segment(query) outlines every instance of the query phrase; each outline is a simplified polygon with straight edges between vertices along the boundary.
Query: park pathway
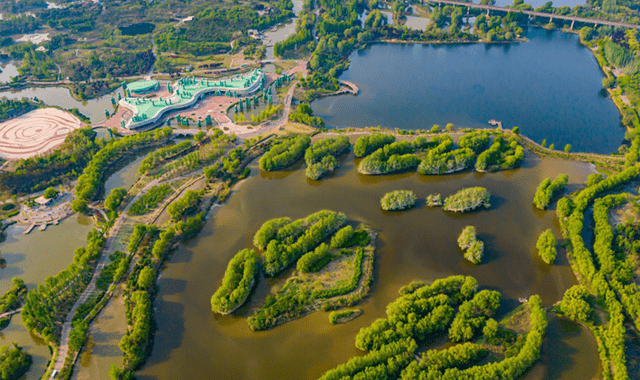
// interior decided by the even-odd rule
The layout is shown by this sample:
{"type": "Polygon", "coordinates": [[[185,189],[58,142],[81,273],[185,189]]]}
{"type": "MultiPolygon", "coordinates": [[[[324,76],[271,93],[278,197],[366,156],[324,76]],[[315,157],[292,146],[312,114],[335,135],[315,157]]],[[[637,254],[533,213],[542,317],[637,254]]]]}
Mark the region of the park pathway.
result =
{"type": "Polygon", "coordinates": [[[133,203],[150,188],[156,185],[157,180],[153,180],[148,184],[128,203],[126,207],[118,217],[110,231],[105,245],[102,250],[102,254],[89,284],[70,310],[63,325],[61,334],[60,343],[58,349],[56,362],[54,364],[52,370],[60,372],[63,367],[66,358],[69,352],[69,338],[72,327],[71,323],[79,306],[88,300],[92,295],[97,293],[96,284],[102,270],[109,260],[111,248],[118,233],[126,217],[127,212],[133,203]]]}

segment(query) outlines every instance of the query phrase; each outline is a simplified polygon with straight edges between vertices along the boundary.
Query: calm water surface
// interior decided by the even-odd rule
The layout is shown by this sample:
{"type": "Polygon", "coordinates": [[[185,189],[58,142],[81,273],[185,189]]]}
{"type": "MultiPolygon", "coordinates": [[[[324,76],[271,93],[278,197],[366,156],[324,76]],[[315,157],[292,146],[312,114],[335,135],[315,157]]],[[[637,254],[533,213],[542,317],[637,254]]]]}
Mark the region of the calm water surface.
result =
{"type": "Polygon", "coordinates": [[[288,22],[279,26],[276,30],[272,31],[268,31],[264,33],[266,37],[266,41],[263,42],[267,45],[265,55],[266,59],[274,59],[274,47],[275,43],[283,41],[291,34],[295,33],[296,19],[297,21],[299,13],[302,9],[303,1],[299,0],[293,0],[293,8],[292,10],[295,16],[288,22]]]}
{"type": "MultiPolygon", "coordinates": [[[[315,379],[327,370],[361,353],[354,347],[354,339],[359,329],[384,316],[386,305],[397,297],[397,289],[412,280],[432,280],[455,274],[473,275],[482,287],[500,290],[504,297],[500,313],[504,314],[516,306],[518,297],[540,294],[544,304],[548,305],[560,299],[565,289],[577,283],[562,252],[554,266],[545,265],[534,255],[536,238],[544,230],[551,227],[559,237],[552,213],[534,210],[531,203],[536,186],[542,178],[568,172],[572,184],[582,183],[593,170],[590,165],[554,159],[540,159],[528,156],[522,169],[492,174],[466,173],[441,177],[427,177],[413,173],[379,177],[361,176],[355,170],[357,163],[351,155],[335,175],[321,182],[308,181],[302,169],[290,172],[265,174],[252,167],[252,177],[239,185],[225,205],[214,210],[200,236],[175,252],[159,280],[159,293],[154,306],[158,329],[151,357],[137,376],[141,379],[315,379]],[[361,304],[365,315],[347,324],[334,326],[329,323],[326,313],[320,311],[265,332],[253,333],[249,329],[244,318],[261,305],[271,286],[282,284],[282,280],[260,280],[250,302],[232,316],[214,316],[210,309],[210,298],[220,282],[229,259],[239,250],[250,246],[253,234],[265,220],[281,216],[299,218],[324,208],[343,211],[352,222],[366,222],[379,232],[375,278],[371,296],[361,304]],[[450,215],[439,209],[427,209],[422,202],[417,208],[401,213],[384,212],[379,207],[379,199],[386,192],[396,189],[412,189],[422,199],[430,193],[450,194],[461,188],[478,185],[486,187],[493,195],[490,210],[464,215],[450,215]],[[456,245],[456,239],[463,226],[475,225],[487,248],[483,265],[473,266],[464,261],[456,245]]],[[[551,323],[542,358],[530,373],[558,379],[592,378],[598,371],[595,344],[588,334],[575,326],[551,323]]],[[[114,338],[111,344],[116,345],[119,338],[114,338]]]]}
{"type": "Polygon", "coordinates": [[[109,176],[104,185],[104,191],[103,195],[106,197],[113,189],[122,187],[128,190],[139,178],[138,170],[142,161],[147,157],[148,150],[145,153],[134,156],[130,156],[126,158],[118,164],[118,169],[109,176]]]}
{"type": "Polygon", "coordinates": [[[378,44],[352,54],[350,68],[339,78],[355,82],[362,92],[357,96],[343,96],[323,98],[312,103],[315,114],[323,117],[329,126],[350,127],[380,126],[389,128],[422,129],[438,124],[442,126],[449,122],[466,127],[486,127],[489,119],[501,120],[505,128],[520,126],[522,133],[539,142],[545,139],[561,150],[567,142],[573,145],[573,150],[603,153],[615,152],[623,140],[624,134],[619,113],[602,88],[601,82],[603,75],[590,51],[580,45],[575,35],[532,28],[527,35],[531,42],[516,44],[421,45],[417,44],[378,44]]]}
{"type": "MultiPolygon", "coordinates": [[[[73,216],[63,221],[58,226],[48,226],[45,231],[41,231],[37,228],[27,235],[22,234],[24,226],[15,225],[8,228],[6,232],[6,240],[0,244],[0,250],[8,265],[0,271],[0,294],[4,294],[11,287],[11,278],[16,277],[22,278],[29,288],[33,288],[39,284],[43,283],[45,278],[54,275],[63,270],[72,262],[75,249],[86,244],[86,236],[92,227],[90,218],[73,216]]],[[[23,379],[32,380],[39,379],[44,372],[47,364],[51,357],[48,346],[40,339],[29,333],[22,323],[21,316],[18,314],[13,316],[11,323],[0,332],[0,345],[10,345],[14,340],[33,357],[33,364],[23,379]]]]}
{"type": "Polygon", "coordinates": [[[74,99],[68,89],[64,87],[45,87],[40,88],[29,88],[13,92],[9,91],[0,92],[0,98],[5,97],[12,99],[17,99],[28,98],[33,100],[34,96],[48,105],[57,106],[67,109],[78,108],[80,112],[89,118],[92,124],[99,123],[106,120],[105,111],[113,112],[114,108],[111,102],[112,95],[117,99],[117,92],[123,93],[121,87],[110,94],[89,100],[81,101],[74,99]]]}

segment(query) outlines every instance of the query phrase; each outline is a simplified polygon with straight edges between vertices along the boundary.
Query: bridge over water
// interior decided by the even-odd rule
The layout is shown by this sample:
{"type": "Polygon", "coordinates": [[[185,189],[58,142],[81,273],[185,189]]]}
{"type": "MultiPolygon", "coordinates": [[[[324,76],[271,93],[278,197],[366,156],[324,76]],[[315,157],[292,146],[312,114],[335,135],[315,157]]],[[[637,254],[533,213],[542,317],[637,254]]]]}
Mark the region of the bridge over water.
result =
{"type": "Polygon", "coordinates": [[[554,19],[558,19],[571,21],[571,29],[573,29],[574,24],[576,21],[581,23],[592,24],[596,26],[603,25],[615,26],[619,27],[640,29],[640,25],[620,22],[603,20],[599,19],[587,18],[565,15],[560,15],[542,12],[503,7],[491,5],[469,3],[467,2],[451,0],[425,0],[426,2],[440,5],[445,4],[470,8],[487,10],[488,15],[490,11],[511,12],[525,14],[529,16],[549,18],[551,23],[554,19]]]}

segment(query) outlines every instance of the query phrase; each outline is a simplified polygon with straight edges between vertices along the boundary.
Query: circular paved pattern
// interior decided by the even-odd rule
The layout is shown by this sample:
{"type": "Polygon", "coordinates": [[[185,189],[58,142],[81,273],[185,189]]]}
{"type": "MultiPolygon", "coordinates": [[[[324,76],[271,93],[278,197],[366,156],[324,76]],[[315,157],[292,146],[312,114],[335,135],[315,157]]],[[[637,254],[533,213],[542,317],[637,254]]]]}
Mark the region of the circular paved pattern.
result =
{"type": "Polygon", "coordinates": [[[44,153],[57,146],[63,143],[68,133],[72,131],[83,127],[82,122],[75,116],[67,112],[54,108],[40,108],[23,115],[0,124],[0,157],[7,159],[16,159],[25,158],[44,153]]]}

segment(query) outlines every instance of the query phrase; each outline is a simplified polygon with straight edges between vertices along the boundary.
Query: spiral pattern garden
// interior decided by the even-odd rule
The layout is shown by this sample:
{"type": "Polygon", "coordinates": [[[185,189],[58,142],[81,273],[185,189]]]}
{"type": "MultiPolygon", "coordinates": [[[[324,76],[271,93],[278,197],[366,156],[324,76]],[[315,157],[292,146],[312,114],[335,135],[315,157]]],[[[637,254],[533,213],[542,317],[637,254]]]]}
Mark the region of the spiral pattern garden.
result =
{"type": "Polygon", "coordinates": [[[40,108],[23,115],[0,124],[0,157],[7,159],[15,159],[26,158],[43,153],[63,143],[67,135],[72,131],[76,129],[82,128],[83,124],[77,117],[67,112],[54,108],[40,108]]]}

